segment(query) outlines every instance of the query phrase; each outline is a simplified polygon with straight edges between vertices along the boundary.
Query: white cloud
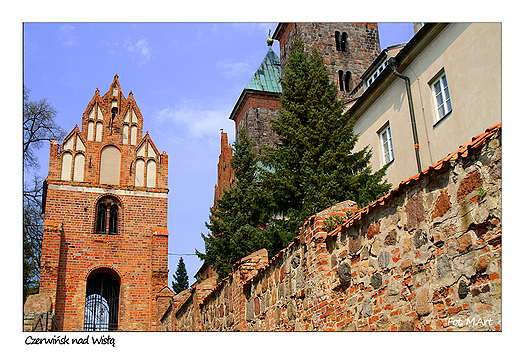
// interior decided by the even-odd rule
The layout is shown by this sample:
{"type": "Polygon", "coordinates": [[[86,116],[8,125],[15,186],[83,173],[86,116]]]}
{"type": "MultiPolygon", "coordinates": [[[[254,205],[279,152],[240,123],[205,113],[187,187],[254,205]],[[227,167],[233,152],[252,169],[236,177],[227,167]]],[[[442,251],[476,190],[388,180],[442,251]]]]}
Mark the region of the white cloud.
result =
{"type": "MultiPolygon", "coordinates": [[[[160,125],[166,126],[173,124],[172,128],[179,132],[185,131],[187,135],[186,138],[193,139],[201,139],[211,136],[218,136],[220,129],[228,130],[233,127],[233,123],[229,119],[229,115],[231,110],[230,106],[223,104],[217,104],[212,108],[203,108],[206,107],[211,107],[211,104],[207,105],[203,105],[193,100],[185,100],[179,104],[176,108],[167,107],[153,114],[153,119],[157,121],[160,125]]],[[[229,134],[233,131],[227,131],[229,134]]]]}
{"type": "Polygon", "coordinates": [[[221,74],[226,77],[239,77],[243,75],[249,75],[254,73],[254,69],[251,63],[238,62],[234,63],[231,59],[224,59],[226,60],[221,60],[216,63],[217,68],[221,70],[221,74]]]}
{"type": "Polygon", "coordinates": [[[68,46],[74,44],[74,31],[75,27],[66,23],[58,28],[58,37],[59,39],[62,43],[63,44],[68,46]]]}
{"type": "Polygon", "coordinates": [[[145,39],[139,39],[137,42],[133,43],[131,42],[131,38],[128,38],[125,44],[125,49],[129,52],[138,54],[139,58],[141,59],[140,63],[143,64],[149,60],[152,56],[152,50],[147,40],[145,39]]]}

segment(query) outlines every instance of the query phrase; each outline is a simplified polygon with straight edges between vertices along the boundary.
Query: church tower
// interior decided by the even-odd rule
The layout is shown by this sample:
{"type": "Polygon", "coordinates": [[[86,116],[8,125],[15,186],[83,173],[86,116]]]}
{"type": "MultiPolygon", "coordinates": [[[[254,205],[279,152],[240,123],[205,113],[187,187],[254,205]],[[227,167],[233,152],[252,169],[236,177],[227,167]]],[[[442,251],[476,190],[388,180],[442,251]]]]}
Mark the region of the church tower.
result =
{"type": "Polygon", "coordinates": [[[274,147],[278,137],[271,129],[270,119],[278,116],[278,112],[280,108],[279,96],[282,92],[282,88],[280,83],[281,71],[280,59],[272,49],[273,40],[270,37],[267,41],[268,51],[260,66],[242,92],[230,116],[231,120],[235,121],[235,136],[237,139],[239,130],[245,129],[252,144],[253,152],[262,153],[264,146],[274,147]]]}
{"type": "Polygon", "coordinates": [[[280,44],[280,56],[282,72],[284,72],[288,60],[291,42],[298,37],[304,42],[306,50],[316,49],[323,59],[324,64],[328,67],[331,81],[336,83],[339,93],[338,98],[346,100],[356,97],[357,87],[361,82],[361,76],[370,66],[380,53],[380,47],[377,23],[338,23],[279,23],[273,35],[273,39],[278,40],[280,44]]]}
{"type": "Polygon", "coordinates": [[[116,74],[107,92],[102,96],[97,88],[82,117],[81,127],[76,126],[60,145],[56,140],[51,143],[48,176],[44,183],[43,205],[45,216],[41,264],[40,293],[48,295],[52,301],[52,309],[59,330],[68,331],[118,330],[154,331],[156,327],[158,294],[167,284],[168,233],[167,229],[168,155],[158,150],[147,132],[143,138],[143,117],[131,91],[125,98],[116,74]]]}

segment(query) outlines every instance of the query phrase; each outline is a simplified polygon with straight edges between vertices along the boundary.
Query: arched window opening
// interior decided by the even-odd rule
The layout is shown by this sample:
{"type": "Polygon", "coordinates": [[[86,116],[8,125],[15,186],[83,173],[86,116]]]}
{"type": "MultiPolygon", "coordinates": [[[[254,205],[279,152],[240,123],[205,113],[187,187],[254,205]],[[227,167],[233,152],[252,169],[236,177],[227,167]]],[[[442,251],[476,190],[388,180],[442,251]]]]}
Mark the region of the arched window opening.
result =
{"type": "Polygon", "coordinates": [[[106,226],[107,214],[106,205],[102,204],[98,206],[97,219],[97,225],[96,229],[97,233],[105,233],[106,231],[106,226]]]}
{"type": "Polygon", "coordinates": [[[340,32],[339,31],[335,31],[335,36],[336,50],[339,51],[341,50],[340,36],[340,32]]]}
{"type": "Polygon", "coordinates": [[[118,209],[117,205],[113,205],[110,209],[109,220],[109,234],[117,234],[118,220],[118,209]]]}
{"type": "Polygon", "coordinates": [[[351,80],[351,72],[349,71],[347,71],[344,78],[345,84],[344,82],[345,90],[348,92],[350,92],[351,89],[350,85],[351,86],[350,82],[351,80]]]}
{"type": "Polygon", "coordinates": [[[113,276],[107,273],[97,273],[90,276],[87,282],[85,308],[84,331],[112,331],[117,330],[118,326],[119,294],[120,285],[117,279],[113,276]]]}
{"type": "Polygon", "coordinates": [[[347,51],[347,33],[345,32],[343,32],[341,38],[341,42],[340,44],[342,53],[347,51]]]}
{"type": "Polygon", "coordinates": [[[99,200],[97,204],[96,233],[101,234],[112,234],[110,235],[118,234],[118,230],[120,210],[120,203],[115,197],[111,196],[105,196],[99,200]]]}
{"type": "Polygon", "coordinates": [[[338,75],[339,73],[339,89],[340,91],[344,91],[344,86],[343,82],[344,78],[344,74],[342,70],[339,70],[338,75]]]}

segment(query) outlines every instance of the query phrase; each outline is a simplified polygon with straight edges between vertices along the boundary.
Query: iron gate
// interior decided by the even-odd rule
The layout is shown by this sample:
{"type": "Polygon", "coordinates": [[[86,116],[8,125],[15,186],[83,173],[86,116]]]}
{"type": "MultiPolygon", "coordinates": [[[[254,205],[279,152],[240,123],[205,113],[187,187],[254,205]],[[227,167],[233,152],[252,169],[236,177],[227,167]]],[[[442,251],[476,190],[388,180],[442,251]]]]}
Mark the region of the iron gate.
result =
{"type": "Polygon", "coordinates": [[[99,273],[91,276],[87,281],[87,286],[85,308],[85,312],[84,331],[110,331],[117,330],[118,326],[118,313],[119,291],[119,282],[112,276],[105,273],[99,273]]]}

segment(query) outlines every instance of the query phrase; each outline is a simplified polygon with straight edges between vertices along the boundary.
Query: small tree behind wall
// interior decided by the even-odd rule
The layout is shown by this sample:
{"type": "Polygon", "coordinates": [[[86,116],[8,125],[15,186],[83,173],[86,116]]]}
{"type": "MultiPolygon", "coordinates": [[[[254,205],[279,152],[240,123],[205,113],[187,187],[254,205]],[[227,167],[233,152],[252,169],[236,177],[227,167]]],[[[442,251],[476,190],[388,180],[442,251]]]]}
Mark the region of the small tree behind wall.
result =
{"type": "Polygon", "coordinates": [[[188,289],[189,285],[189,279],[184,262],[182,256],[179,260],[176,272],[173,276],[172,286],[172,290],[177,294],[183,291],[184,290],[188,289]]]}

